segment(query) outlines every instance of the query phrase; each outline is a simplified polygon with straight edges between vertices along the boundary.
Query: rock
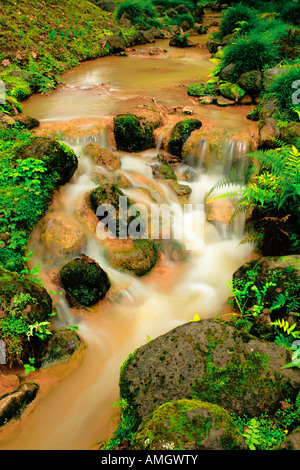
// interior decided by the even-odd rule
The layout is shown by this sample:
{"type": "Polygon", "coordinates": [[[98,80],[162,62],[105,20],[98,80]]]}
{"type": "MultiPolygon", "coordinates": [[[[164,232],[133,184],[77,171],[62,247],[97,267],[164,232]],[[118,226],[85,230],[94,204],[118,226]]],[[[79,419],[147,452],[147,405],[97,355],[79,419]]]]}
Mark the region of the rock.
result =
{"type": "Polygon", "coordinates": [[[153,33],[150,30],[146,31],[140,31],[142,30],[138,31],[138,40],[139,44],[144,45],[150,43],[154,43],[155,41],[155,37],[153,33]]]}
{"type": "Polygon", "coordinates": [[[64,216],[58,214],[50,215],[45,220],[41,234],[41,241],[46,251],[46,256],[57,260],[63,256],[76,255],[84,250],[87,242],[87,238],[85,234],[78,225],[76,225],[72,219],[68,219],[64,216]]]}
{"type": "Polygon", "coordinates": [[[30,117],[21,113],[16,116],[15,115],[14,121],[18,123],[22,126],[29,130],[33,129],[39,126],[40,123],[39,122],[37,119],[30,117]]]}
{"type": "Polygon", "coordinates": [[[275,116],[278,112],[278,108],[275,99],[268,99],[266,100],[265,100],[259,105],[258,110],[259,116],[259,120],[263,121],[268,118],[271,117],[275,116]]]}
{"type": "Polygon", "coordinates": [[[168,8],[170,9],[167,9],[165,13],[169,18],[173,18],[177,16],[178,15],[178,11],[173,8],[168,8]]]}
{"type": "Polygon", "coordinates": [[[130,14],[129,16],[125,11],[118,22],[122,25],[130,28],[132,25],[130,14]]]}
{"type": "Polygon", "coordinates": [[[113,35],[106,35],[105,38],[106,43],[110,46],[112,53],[117,53],[123,51],[125,51],[124,50],[126,46],[125,41],[121,36],[113,35]]]}
{"type": "Polygon", "coordinates": [[[26,408],[36,397],[39,387],[36,383],[27,382],[22,384],[13,392],[7,395],[0,398],[0,426],[2,426],[12,419],[19,419],[26,408]]]}
{"type": "Polygon", "coordinates": [[[220,40],[214,39],[210,39],[206,42],[206,46],[210,53],[213,54],[217,52],[222,46],[222,44],[220,40]]]}
{"type": "Polygon", "coordinates": [[[26,334],[30,325],[45,321],[49,321],[49,317],[52,311],[52,302],[51,298],[45,289],[36,282],[22,277],[22,276],[4,269],[0,267],[0,340],[3,341],[6,347],[6,363],[9,365],[21,364],[30,357],[38,357],[40,353],[41,342],[36,336],[31,338],[29,342],[26,334]],[[9,327],[12,324],[17,324],[19,333],[16,335],[14,329],[9,327]]]}
{"type": "Polygon", "coordinates": [[[235,73],[234,75],[235,64],[231,63],[230,63],[222,69],[219,75],[220,80],[225,81],[225,82],[230,81],[228,82],[234,81],[235,73]]]}
{"type": "Polygon", "coordinates": [[[154,137],[153,135],[154,127],[152,122],[148,122],[133,114],[124,114],[116,116],[113,120],[116,145],[118,150],[133,152],[139,152],[153,147],[154,143],[154,137]]]}
{"type": "Polygon", "coordinates": [[[185,14],[192,15],[190,9],[183,3],[173,8],[176,10],[177,14],[181,15],[185,14]]]}
{"type": "Polygon", "coordinates": [[[92,142],[87,145],[83,150],[84,153],[92,158],[95,162],[101,166],[103,166],[109,170],[113,171],[121,168],[121,161],[119,157],[109,150],[102,147],[97,142],[92,142]]]}
{"type": "Polygon", "coordinates": [[[195,47],[195,44],[187,38],[187,35],[177,35],[177,34],[173,36],[169,42],[169,46],[181,48],[194,47],[195,47]]]}
{"type": "MultiPolygon", "coordinates": [[[[277,279],[277,281],[274,286],[269,287],[265,296],[264,297],[264,305],[269,310],[281,291],[294,292],[296,302],[300,302],[300,291],[297,291],[297,285],[300,284],[300,273],[296,266],[300,266],[300,255],[293,254],[292,256],[282,256],[278,257],[274,256],[265,256],[248,262],[239,267],[233,274],[233,285],[236,286],[240,283],[247,283],[249,280],[249,273],[258,272],[254,279],[254,281],[256,286],[261,292],[266,284],[277,279]]],[[[250,308],[256,303],[256,299],[254,297],[250,297],[245,304],[245,307],[250,308]]],[[[274,315],[277,316],[286,312],[286,308],[283,304],[282,309],[278,309],[274,315]]]]}
{"type": "Polygon", "coordinates": [[[188,400],[184,399],[173,402],[167,403],[163,405],[155,411],[150,419],[141,424],[131,444],[131,450],[170,450],[174,449],[189,450],[246,450],[247,448],[243,438],[241,437],[240,432],[229,413],[220,407],[216,405],[198,400],[188,400]]]}
{"type": "Polygon", "coordinates": [[[176,240],[162,240],[158,242],[158,246],[161,253],[165,256],[167,260],[174,262],[180,262],[184,261],[187,257],[187,253],[184,246],[179,242],[176,240]]]}
{"type": "Polygon", "coordinates": [[[125,230],[125,236],[127,236],[128,225],[133,219],[133,217],[129,216],[128,211],[133,202],[125,196],[123,192],[119,189],[117,185],[113,183],[103,183],[91,192],[90,197],[91,207],[101,222],[107,225],[110,231],[114,237],[119,237],[121,230],[122,238],[125,230]]]}
{"type": "Polygon", "coordinates": [[[127,271],[139,277],[149,273],[156,264],[159,258],[159,253],[155,243],[149,239],[139,239],[133,240],[130,239],[126,240],[120,240],[115,244],[111,244],[108,248],[108,257],[112,265],[116,268],[127,271]]]}
{"type": "Polygon", "coordinates": [[[263,413],[271,413],[278,409],[279,403],[282,399],[294,400],[298,392],[300,383],[300,370],[296,368],[280,369],[291,360],[291,352],[275,344],[262,341],[225,323],[212,320],[200,320],[181,325],[138,348],[123,364],[120,374],[120,397],[127,403],[130,414],[127,418],[137,427],[144,421],[149,419],[152,413],[165,403],[185,399],[195,399],[215,404],[238,416],[247,415],[251,417],[259,416],[263,413]]]}
{"type": "Polygon", "coordinates": [[[82,341],[76,332],[76,331],[66,328],[60,328],[52,331],[52,335],[49,340],[46,347],[43,350],[43,354],[40,360],[39,368],[42,369],[51,366],[59,364],[65,364],[69,362],[75,352],[79,350],[81,347],[85,347],[82,341]]]}
{"type": "Polygon", "coordinates": [[[258,148],[263,149],[272,149],[277,147],[276,140],[279,139],[280,133],[276,120],[273,118],[266,118],[259,126],[259,137],[258,148]]]}
{"type": "Polygon", "coordinates": [[[173,127],[171,132],[170,139],[167,146],[167,151],[171,154],[180,157],[182,156],[182,149],[184,144],[188,139],[193,131],[201,128],[202,124],[200,120],[192,118],[187,118],[181,121],[180,121],[173,127]]]}
{"type": "Polygon", "coordinates": [[[216,102],[217,106],[224,107],[230,106],[234,106],[236,103],[236,102],[230,99],[226,98],[222,96],[218,96],[216,102]]]}
{"type": "Polygon", "coordinates": [[[173,180],[169,180],[168,183],[169,185],[177,195],[179,198],[183,199],[183,203],[187,201],[187,197],[191,194],[192,190],[190,186],[183,184],[178,183],[178,182],[173,180]]]}
{"type": "Polygon", "coordinates": [[[262,89],[262,76],[261,72],[257,70],[253,70],[253,71],[243,73],[239,78],[237,82],[238,85],[249,94],[253,96],[259,95],[262,89]]]}
{"type": "Polygon", "coordinates": [[[210,96],[203,96],[199,97],[199,102],[202,104],[209,105],[217,103],[218,97],[217,95],[212,95],[210,96]]]}
{"type": "Polygon", "coordinates": [[[300,139],[300,123],[298,122],[287,122],[289,123],[285,123],[285,125],[280,128],[280,140],[281,140],[289,144],[294,144],[296,139],[300,139]]]}
{"type": "Polygon", "coordinates": [[[21,159],[32,158],[42,160],[50,174],[58,173],[57,185],[62,185],[66,183],[70,180],[78,166],[78,161],[77,157],[73,151],[65,145],[49,138],[45,137],[33,137],[30,143],[20,148],[17,152],[16,157],[21,159]]]}
{"type": "Polygon", "coordinates": [[[64,265],[60,271],[60,281],[67,293],[68,301],[70,297],[71,304],[75,301],[82,305],[87,306],[93,305],[105,297],[106,294],[110,287],[110,281],[105,271],[100,267],[98,263],[83,254],[80,258],[77,258],[64,265]]]}
{"type": "Polygon", "coordinates": [[[284,441],[276,450],[289,450],[287,451],[296,450],[300,450],[300,428],[296,429],[291,433],[290,434],[289,433],[284,441]]]}
{"type": "Polygon", "coordinates": [[[226,83],[221,83],[219,86],[219,91],[222,96],[227,99],[236,101],[237,102],[244,97],[246,92],[242,89],[236,84],[229,82],[224,82],[226,83]]]}
{"type": "Polygon", "coordinates": [[[150,164],[152,169],[153,175],[155,178],[159,178],[177,180],[177,179],[176,175],[174,171],[170,166],[165,159],[163,155],[159,155],[154,159],[152,160],[150,164]]]}
{"type": "Polygon", "coordinates": [[[111,13],[115,11],[116,7],[116,3],[112,0],[92,0],[92,3],[96,4],[98,7],[105,11],[111,12],[111,13]]]}
{"type": "Polygon", "coordinates": [[[269,87],[277,77],[284,75],[284,74],[289,72],[289,68],[287,67],[276,66],[271,68],[270,68],[265,71],[263,76],[263,80],[264,88],[266,89],[270,88],[269,87]]]}

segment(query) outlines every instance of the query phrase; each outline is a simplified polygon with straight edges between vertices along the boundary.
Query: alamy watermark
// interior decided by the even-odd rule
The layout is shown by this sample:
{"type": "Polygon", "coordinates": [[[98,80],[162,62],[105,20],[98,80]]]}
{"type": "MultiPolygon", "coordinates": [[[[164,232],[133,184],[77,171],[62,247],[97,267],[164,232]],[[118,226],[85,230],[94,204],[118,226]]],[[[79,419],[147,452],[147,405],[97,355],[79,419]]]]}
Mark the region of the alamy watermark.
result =
{"type": "Polygon", "coordinates": [[[204,242],[204,233],[205,213],[204,204],[185,204],[182,206],[178,204],[151,204],[150,207],[140,203],[129,205],[128,200],[126,196],[119,196],[119,207],[111,204],[102,204],[97,207],[96,214],[99,220],[96,230],[97,237],[102,240],[107,239],[145,239],[150,238],[153,240],[162,239],[166,240],[174,239],[183,243],[186,250],[198,250],[203,248],[204,242]]]}
{"type": "Polygon", "coordinates": [[[0,364],[6,364],[6,347],[4,341],[0,340],[0,364]]]}
{"type": "Polygon", "coordinates": [[[0,80],[0,104],[5,104],[6,100],[6,86],[4,82],[5,81],[0,80]]]}
{"type": "Polygon", "coordinates": [[[292,103],[295,105],[299,105],[300,103],[300,80],[297,80],[292,83],[292,88],[296,90],[296,91],[292,93],[292,103]]]}

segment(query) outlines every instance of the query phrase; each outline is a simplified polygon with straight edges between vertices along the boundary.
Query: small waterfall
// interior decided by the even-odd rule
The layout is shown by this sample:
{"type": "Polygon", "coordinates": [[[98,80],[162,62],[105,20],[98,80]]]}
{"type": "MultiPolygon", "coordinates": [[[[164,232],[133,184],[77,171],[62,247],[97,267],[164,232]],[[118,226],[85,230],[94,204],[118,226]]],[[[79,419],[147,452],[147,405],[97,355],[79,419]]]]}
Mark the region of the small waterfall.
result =
{"type": "Polygon", "coordinates": [[[247,169],[248,160],[242,157],[249,151],[249,145],[246,141],[229,138],[227,138],[224,145],[223,155],[221,165],[221,172],[223,175],[230,176],[233,169],[237,176],[241,177],[245,176],[247,169]]]}

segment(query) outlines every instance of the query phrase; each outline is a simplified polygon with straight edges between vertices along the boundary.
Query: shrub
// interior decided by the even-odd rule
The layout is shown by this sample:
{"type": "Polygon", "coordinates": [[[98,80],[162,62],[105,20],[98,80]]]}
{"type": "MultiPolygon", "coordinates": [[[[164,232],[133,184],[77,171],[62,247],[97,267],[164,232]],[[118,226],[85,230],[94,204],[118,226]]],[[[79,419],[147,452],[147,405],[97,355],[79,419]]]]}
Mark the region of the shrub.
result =
{"type": "Polygon", "coordinates": [[[170,22],[171,24],[175,24],[179,26],[181,26],[184,21],[188,22],[190,29],[194,27],[195,25],[195,21],[193,17],[191,15],[187,14],[180,14],[173,18],[170,22]]]}
{"type": "Polygon", "coordinates": [[[121,3],[117,9],[116,14],[116,19],[119,20],[125,12],[129,16],[132,23],[135,24],[139,23],[140,21],[144,21],[147,17],[152,19],[157,17],[157,13],[151,1],[147,0],[146,1],[142,0],[126,0],[121,3]]]}
{"type": "Polygon", "coordinates": [[[278,109],[281,114],[283,119],[290,121],[299,121],[300,111],[300,105],[293,103],[293,95],[296,91],[292,84],[300,80],[300,66],[292,66],[288,71],[288,72],[274,79],[267,89],[265,93],[271,97],[275,98],[278,109]]]}
{"type": "Polygon", "coordinates": [[[233,72],[234,78],[238,79],[242,73],[254,70],[263,70],[263,68],[267,66],[271,67],[275,65],[279,62],[279,53],[277,47],[272,40],[272,38],[264,37],[260,34],[253,34],[240,37],[233,43],[228,45],[224,51],[224,58],[222,62],[222,68],[232,63],[235,65],[233,72]]]}
{"type": "Polygon", "coordinates": [[[231,7],[224,13],[219,30],[219,36],[224,37],[233,33],[236,28],[242,28],[243,32],[251,29],[254,25],[257,20],[257,16],[254,10],[250,8],[242,3],[240,3],[232,7],[231,7]]]}
{"type": "Polygon", "coordinates": [[[284,22],[299,26],[300,24],[300,3],[290,2],[285,5],[284,4],[280,12],[280,16],[281,18],[284,22]]]}

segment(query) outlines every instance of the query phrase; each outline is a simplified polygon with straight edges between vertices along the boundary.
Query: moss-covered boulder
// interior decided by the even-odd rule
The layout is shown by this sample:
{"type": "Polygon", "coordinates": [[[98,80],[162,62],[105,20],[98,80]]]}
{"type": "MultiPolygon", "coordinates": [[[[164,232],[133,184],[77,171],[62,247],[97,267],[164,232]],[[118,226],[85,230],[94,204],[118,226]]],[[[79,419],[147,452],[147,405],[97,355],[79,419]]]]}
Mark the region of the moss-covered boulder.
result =
{"type": "Polygon", "coordinates": [[[77,333],[77,332],[72,329],[66,328],[60,328],[52,331],[52,334],[48,342],[46,347],[44,348],[42,356],[40,360],[40,369],[43,368],[59,364],[65,364],[69,362],[75,352],[79,350],[80,348],[85,349],[85,345],[77,333]]]}
{"type": "MultiPolygon", "coordinates": [[[[233,288],[238,291],[245,293],[242,303],[245,316],[249,321],[239,321],[241,327],[246,328],[251,334],[270,341],[274,341],[277,333],[276,329],[270,324],[278,319],[286,321],[291,325],[295,323],[297,327],[295,331],[300,330],[300,323],[295,312],[300,302],[300,274],[299,270],[300,262],[300,255],[294,255],[292,256],[275,257],[267,256],[252,260],[239,267],[233,274],[233,288]],[[247,312],[251,313],[256,307],[256,315],[246,315],[247,312]],[[257,312],[257,306],[261,308],[257,312]],[[247,290],[245,286],[249,286],[247,290]]],[[[287,347],[294,339],[291,335],[286,338],[287,342],[287,347]]]]}
{"type": "Polygon", "coordinates": [[[128,214],[128,210],[133,203],[130,199],[126,197],[116,184],[107,182],[100,185],[92,191],[89,198],[91,206],[100,221],[103,221],[113,233],[111,234],[117,238],[121,233],[127,235],[128,225],[134,218],[128,214]]]}
{"type": "Polygon", "coordinates": [[[114,129],[114,133],[117,149],[123,151],[138,152],[154,147],[154,138],[153,134],[154,128],[153,123],[143,119],[133,114],[122,114],[113,118],[114,129]]]}
{"type": "Polygon", "coordinates": [[[178,122],[173,128],[171,132],[170,139],[167,146],[167,151],[173,155],[181,157],[182,153],[182,149],[184,144],[188,139],[192,132],[201,128],[202,124],[200,120],[193,118],[188,118],[178,122]]]}
{"type": "Polygon", "coordinates": [[[174,34],[172,38],[171,38],[169,42],[169,46],[180,48],[196,47],[194,46],[196,46],[193,42],[188,39],[188,34],[186,33],[184,34],[174,34]]]}
{"type": "Polygon", "coordinates": [[[226,83],[221,83],[219,86],[219,91],[222,96],[227,99],[231,100],[238,101],[245,96],[246,92],[236,84],[229,82],[224,82],[226,83]]]}
{"type": "Polygon", "coordinates": [[[105,271],[100,267],[98,263],[83,254],[80,258],[77,258],[64,265],[60,271],[60,277],[61,283],[70,298],[71,302],[75,300],[77,302],[82,305],[87,306],[93,305],[100,300],[103,299],[110,287],[110,281],[105,271]]]}
{"type": "Polygon", "coordinates": [[[256,96],[257,95],[261,92],[262,88],[262,76],[261,72],[257,70],[253,70],[253,71],[243,73],[239,78],[237,82],[237,85],[243,90],[252,96],[256,96]]]}
{"type": "Polygon", "coordinates": [[[121,168],[121,160],[116,154],[109,150],[104,148],[99,144],[95,142],[91,142],[86,146],[84,147],[83,151],[86,155],[91,157],[98,165],[103,166],[107,169],[111,171],[117,170],[117,169],[121,168]]]}
{"type": "Polygon", "coordinates": [[[202,320],[188,323],[178,327],[144,345],[131,354],[122,366],[120,376],[120,396],[128,405],[126,418],[131,422],[134,430],[144,421],[150,418],[152,413],[164,403],[184,399],[195,399],[218,405],[241,416],[245,414],[251,417],[258,416],[264,412],[274,412],[282,399],[295,399],[300,385],[300,369],[281,369],[285,364],[291,361],[291,352],[275,344],[265,342],[245,333],[226,323],[210,320],[202,320]]]}
{"type": "Polygon", "coordinates": [[[9,365],[22,364],[30,357],[37,357],[41,354],[42,342],[38,337],[34,336],[28,338],[27,334],[30,326],[40,322],[49,322],[49,317],[52,311],[52,302],[51,298],[45,289],[38,283],[27,279],[22,276],[4,269],[0,267],[0,340],[5,343],[6,363],[9,365]]]}
{"type": "Polygon", "coordinates": [[[127,271],[139,277],[148,274],[156,264],[159,258],[159,252],[154,241],[149,239],[139,239],[133,240],[130,239],[126,240],[118,240],[116,244],[112,243],[108,248],[108,256],[112,265],[116,268],[127,271]]]}
{"type": "Polygon", "coordinates": [[[150,162],[153,174],[154,177],[157,178],[177,180],[176,174],[175,173],[172,167],[169,165],[164,156],[159,154],[159,155],[150,162]]]}
{"type": "Polygon", "coordinates": [[[37,159],[43,161],[50,174],[57,174],[57,185],[62,185],[66,183],[70,180],[78,166],[78,160],[76,154],[64,144],[47,137],[33,137],[31,142],[20,148],[16,154],[16,158],[24,159],[31,158],[37,159]]]}
{"type": "Polygon", "coordinates": [[[154,412],[150,419],[141,424],[131,444],[131,449],[136,450],[243,450],[247,448],[241,435],[232,418],[228,412],[222,408],[216,405],[198,400],[191,400],[183,399],[173,402],[164,404],[154,412]]]}

